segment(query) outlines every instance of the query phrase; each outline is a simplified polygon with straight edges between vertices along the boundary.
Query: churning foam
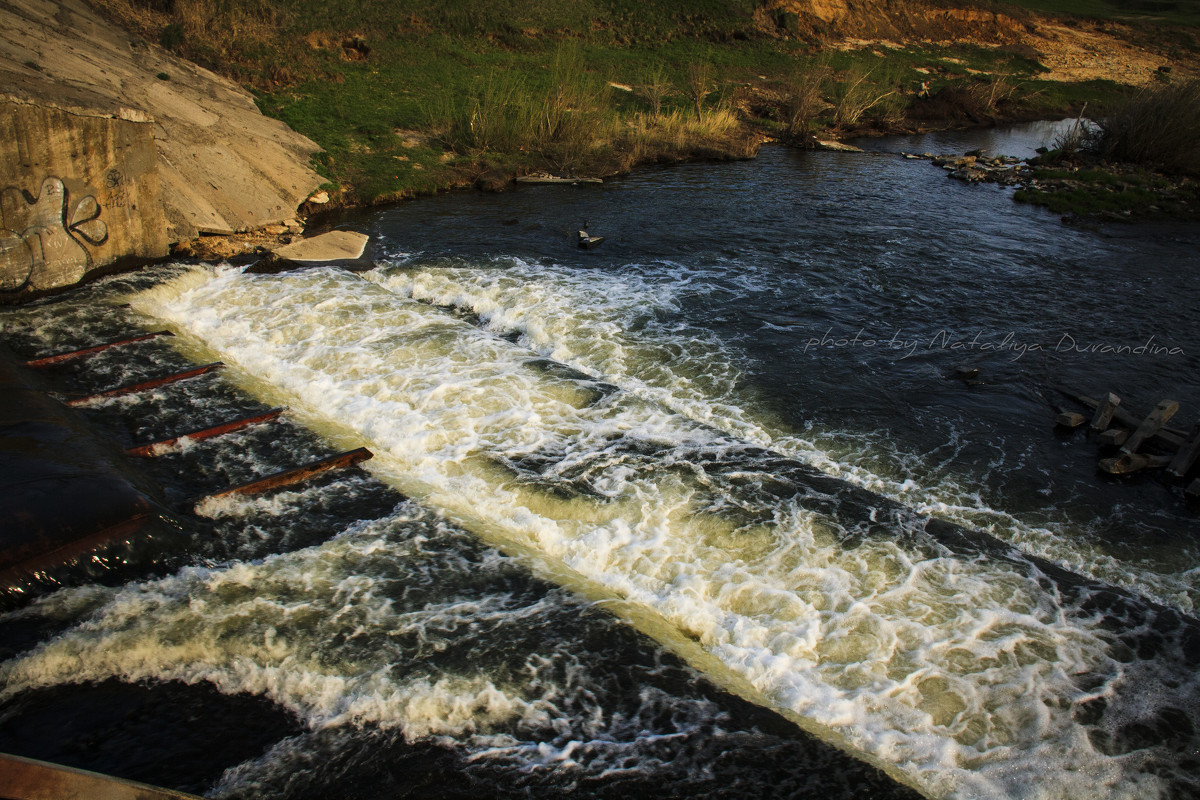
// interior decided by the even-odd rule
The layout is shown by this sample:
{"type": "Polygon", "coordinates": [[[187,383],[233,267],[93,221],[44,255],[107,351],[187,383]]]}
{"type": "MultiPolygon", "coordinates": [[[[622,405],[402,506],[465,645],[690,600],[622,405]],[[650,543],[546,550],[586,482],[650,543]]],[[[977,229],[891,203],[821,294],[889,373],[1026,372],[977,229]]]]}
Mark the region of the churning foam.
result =
{"type": "MultiPolygon", "coordinates": [[[[713,294],[739,289],[764,291],[740,263],[719,274],[724,286],[714,286],[714,269],[699,271],[668,263],[655,265],[652,278],[628,268],[615,273],[581,270],[504,258],[485,268],[469,265],[407,265],[402,258],[393,266],[365,274],[367,278],[407,298],[472,311],[493,333],[518,335],[520,345],[609,381],[700,422],[798,459],[925,513],[981,530],[1078,573],[1126,589],[1191,614],[1200,604],[1200,572],[1189,548],[1173,565],[1148,555],[1110,553],[1093,545],[1094,539],[1083,526],[1065,517],[1028,524],[1004,510],[987,506],[975,487],[945,475],[929,475],[916,458],[900,452],[880,436],[837,430],[810,430],[801,435],[777,422],[738,384],[737,355],[709,332],[676,321],[682,295],[713,294]],[[912,480],[913,473],[923,474],[921,482],[912,480]]],[[[952,440],[947,447],[961,447],[965,443],[952,440]]]]}
{"type": "MultiPolygon", "coordinates": [[[[837,519],[804,509],[791,497],[769,497],[739,488],[742,477],[707,474],[693,453],[737,446],[726,433],[663,406],[704,404],[701,391],[679,398],[637,367],[635,350],[623,350],[627,371],[583,365],[630,390],[614,392],[595,382],[562,376],[523,348],[442,311],[346,273],[317,270],[269,277],[200,271],[134,297],[135,308],[168,321],[288,397],[291,406],[355,431],[376,453],[371,470],[422,489],[422,500],[568,567],[604,593],[616,595],[668,624],[777,708],[861,753],[890,764],[932,797],[1147,798],[1163,792],[1163,754],[1151,747],[1122,754],[1101,752],[1090,735],[1098,724],[1075,721],[1078,704],[1102,696],[1118,707],[1128,679],[1126,666],[1114,658],[1099,619],[1073,608],[1011,565],[986,559],[961,560],[938,548],[910,549],[897,540],[869,538],[848,545],[837,519]]],[[[359,715],[382,719],[409,714],[414,690],[383,689],[377,671],[352,683],[291,659],[290,645],[265,630],[210,680],[248,682],[317,723],[359,715]]],[[[69,641],[44,648],[26,680],[35,681],[42,670],[139,669],[136,654],[127,663],[95,667],[69,641]]],[[[497,714],[537,714],[537,707],[500,702],[485,683],[446,688],[468,708],[495,707],[497,714]]],[[[272,596],[271,582],[238,578],[245,566],[219,578],[234,595],[254,585],[255,602],[293,614],[286,601],[272,596]]],[[[211,631],[197,625],[175,645],[182,663],[194,663],[190,652],[222,646],[211,631]]],[[[706,416],[733,418],[739,435],[756,438],[755,423],[716,402],[706,416]]],[[[159,597],[155,591],[131,599],[131,624],[159,597]]],[[[582,305],[571,324],[583,331],[592,326],[582,305]]],[[[625,341],[612,331],[597,348],[625,341]]],[[[7,680],[21,686],[20,664],[7,680]]],[[[190,572],[174,580],[209,580],[190,572]]]]}
{"type": "MultiPolygon", "coordinates": [[[[0,668],[0,702],[37,688],[108,679],[207,682],[224,692],[263,695],[297,715],[307,733],[282,741],[261,757],[228,770],[212,794],[237,797],[286,784],[291,762],[313,737],[398,736],[407,742],[433,742],[463,752],[467,760],[521,771],[551,765],[577,767],[580,775],[601,775],[615,769],[653,769],[654,742],[690,733],[722,717],[709,700],[676,697],[647,687],[632,710],[613,712],[596,698],[576,642],[567,635],[541,637],[518,670],[498,669],[496,662],[510,657],[516,633],[544,626],[553,628],[556,617],[581,613],[582,603],[560,590],[515,590],[512,578],[525,573],[514,561],[474,542],[413,502],[404,502],[386,519],[355,524],[321,545],[252,562],[237,562],[218,568],[188,568],[166,578],[114,588],[84,587],[53,593],[10,615],[86,620],[0,668]]],[[[239,509],[222,505],[219,514],[236,514],[239,509]]]]}

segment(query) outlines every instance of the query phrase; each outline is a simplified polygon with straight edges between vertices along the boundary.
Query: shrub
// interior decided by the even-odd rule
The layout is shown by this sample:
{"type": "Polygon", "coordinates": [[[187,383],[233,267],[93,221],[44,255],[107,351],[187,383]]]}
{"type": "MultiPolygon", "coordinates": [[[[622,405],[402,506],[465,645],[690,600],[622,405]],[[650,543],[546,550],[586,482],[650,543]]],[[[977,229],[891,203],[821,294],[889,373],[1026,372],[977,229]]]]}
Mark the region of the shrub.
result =
{"type": "Polygon", "coordinates": [[[856,64],[844,73],[839,80],[833,82],[831,90],[835,105],[834,121],[837,126],[846,127],[856,125],[869,111],[883,106],[887,112],[892,113],[894,104],[887,102],[894,98],[899,98],[899,88],[897,82],[889,76],[876,76],[874,71],[856,64]]]}
{"type": "Polygon", "coordinates": [[[785,80],[781,89],[783,121],[786,125],[789,136],[803,138],[807,136],[819,114],[826,106],[823,96],[823,87],[829,76],[830,69],[826,64],[820,63],[806,69],[796,68],[785,80]]]}
{"type": "Polygon", "coordinates": [[[704,62],[694,62],[689,65],[687,76],[687,95],[692,102],[697,121],[703,121],[702,107],[706,98],[715,91],[717,87],[714,79],[711,65],[704,62]]]}
{"type": "Polygon", "coordinates": [[[673,86],[661,66],[657,66],[648,73],[644,82],[640,88],[640,93],[649,105],[651,113],[651,120],[657,121],[662,111],[662,103],[672,92],[673,86]]]}
{"type": "Polygon", "coordinates": [[[1101,130],[1094,148],[1103,158],[1141,164],[1182,174],[1200,175],[1200,78],[1183,82],[1147,87],[1114,108],[1100,121],[1101,130]]]}
{"type": "Polygon", "coordinates": [[[162,31],[159,38],[160,45],[165,49],[170,50],[174,50],[180,47],[185,41],[185,34],[182,24],[175,22],[167,25],[162,31]]]}

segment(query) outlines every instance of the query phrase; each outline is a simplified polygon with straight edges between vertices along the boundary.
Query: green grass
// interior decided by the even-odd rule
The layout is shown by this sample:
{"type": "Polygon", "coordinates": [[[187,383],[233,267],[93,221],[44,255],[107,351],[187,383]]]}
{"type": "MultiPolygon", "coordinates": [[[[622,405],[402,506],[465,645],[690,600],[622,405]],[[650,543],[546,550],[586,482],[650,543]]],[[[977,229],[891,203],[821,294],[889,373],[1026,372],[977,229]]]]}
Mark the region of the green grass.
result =
{"type": "Polygon", "coordinates": [[[1093,186],[1052,191],[1020,189],[1014,193],[1014,200],[1044,207],[1057,214],[1072,214],[1081,216],[1118,215],[1131,219],[1166,216],[1181,219],[1194,219],[1200,216],[1200,198],[1193,193],[1189,196],[1167,196],[1149,189],[1139,187],[1106,190],[1093,186]]]}
{"type": "MultiPolygon", "coordinates": [[[[763,130],[785,132],[797,126],[784,98],[807,75],[820,84],[819,101],[806,104],[801,129],[894,124],[918,108],[917,93],[949,91],[948,121],[981,121],[995,117],[1051,116],[1088,103],[1092,112],[1119,98],[1122,89],[1109,83],[1057,84],[1041,79],[1045,70],[1026,49],[920,45],[897,49],[824,50],[774,33],[787,27],[786,14],[774,20],[775,32],[756,27],[757,0],[335,0],[319,4],[294,0],[174,0],[169,4],[142,0],[92,0],[145,36],[253,87],[261,109],[316,141],[325,151],[314,160],[320,174],[344,187],[351,202],[383,201],[470,182],[479,174],[500,169],[510,172],[544,168],[613,170],[656,157],[650,150],[661,146],[675,158],[740,152],[726,125],[730,107],[748,109],[763,130]],[[662,99],[662,117],[690,109],[685,88],[690,67],[707,64],[718,83],[697,125],[676,124],[656,130],[642,87],[655,72],[674,88],[662,99]],[[586,114],[571,110],[583,96],[554,105],[554,61],[565,47],[576,53],[582,66],[571,84],[591,86],[586,114]],[[365,58],[342,45],[356,36],[370,49],[365,58]],[[850,97],[845,83],[862,76],[861,97],[850,97]],[[484,136],[471,127],[472,119],[498,126],[484,136]],[[543,119],[545,109],[560,108],[557,123],[543,119]],[[611,81],[635,90],[603,89],[611,81]],[[694,137],[691,150],[680,138],[694,137]],[[508,103],[495,93],[507,90],[508,103]]],[[[1108,9],[1108,0],[1026,0],[1062,12],[1071,2],[1108,9]]],[[[1200,0],[1178,0],[1182,16],[1200,0]]],[[[932,108],[930,120],[947,110],[932,108]]]]}
{"type": "MultiPolygon", "coordinates": [[[[1074,168],[1053,166],[1035,168],[1032,176],[1041,186],[1018,189],[1014,194],[1014,200],[1045,207],[1056,213],[1085,216],[1104,215],[1133,219],[1151,216],[1164,216],[1182,219],[1194,219],[1200,216],[1200,185],[1187,181],[1174,181],[1148,170],[1125,167],[1097,166],[1074,168]]],[[[1042,157],[1053,161],[1057,159],[1054,152],[1042,157]]]]}

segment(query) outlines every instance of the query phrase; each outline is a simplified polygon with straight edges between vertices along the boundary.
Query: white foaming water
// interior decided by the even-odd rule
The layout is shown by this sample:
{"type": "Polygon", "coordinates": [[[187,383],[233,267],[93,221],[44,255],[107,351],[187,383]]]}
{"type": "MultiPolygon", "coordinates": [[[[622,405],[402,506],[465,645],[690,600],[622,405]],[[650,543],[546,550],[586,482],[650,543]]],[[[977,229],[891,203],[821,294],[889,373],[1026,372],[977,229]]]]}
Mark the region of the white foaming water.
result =
{"type": "MultiPolygon", "coordinates": [[[[837,520],[804,510],[791,498],[771,502],[745,497],[698,469],[673,469],[629,454],[645,451],[673,453],[672,464],[685,467],[690,449],[731,445],[721,433],[662,407],[665,402],[700,408],[705,398],[642,380],[633,349],[622,351],[628,370],[581,364],[632,390],[609,393],[539,368],[528,351],[433,308],[345,273],[316,271],[270,277],[200,271],[134,297],[135,308],[170,322],[289,398],[291,407],[362,437],[376,454],[370,469],[434,505],[572,570],[601,594],[616,595],[672,628],[734,680],[750,685],[760,699],[831,739],[888,765],[933,797],[1150,798],[1166,790],[1151,766],[1155,748],[1114,756],[1098,751],[1073,715],[1077,704],[1094,697],[1120,698],[1127,670],[1113,658],[1099,619],[1064,606],[1058,597],[1006,563],[910,550],[892,540],[869,538],[847,548],[837,520]],[[562,492],[562,481],[579,465],[591,465],[587,491],[562,492]],[[520,466],[531,462],[554,464],[533,479],[520,466]]],[[[414,707],[415,688],[384,690],[377,671],[350,682],[291,659],[289,645],[264,629],[249,658],[237,657],[212,681],[250,682],[316,723],[356,716],[383,719],[414,707]]],[[[5,676],[16,687],[58,670],[139,670],[137,646],[78,656],[75,638],[53,643],[5,676]]],[[[471,713],[447,717],[452,722],[492,708],[498,716],[539,714],[538,706],[499,700],[487,682],[440,689],[471,713]]],[[[208,662],[220,625],[207,618],[169,649],[180,663],[208,662]]],[[[299,612],[260,578],[242,581],[234,567],[220,582],[259,595],[246,600],[287,614],[299,612]]],[[[132,598],[131,625],[162,602],[155,590],[132,598]]],[[[570,324],[591,332],[593,307],[578,301],[570,324]]],[[[738,434],[755,439],[754,424],[733,408],[738,434]]],[[[197,679],[191,668],[156,667],[176,678],[197,679]]],[[[624,340],[612,331],[595,337],[618,349],[624,340]]],[[[210,576],[191,572],[172,580],[198,582],[210,576]]],[[[728,413],[710,402],[710,418],[728,413]]],[[[154,660],[167,657],[156,640],[154,660]]]]}
{"type": "MultiPolygon", "coordinates": [[[[510,259],[487,270],[472,266],[394,267],[367,273],[367,278],[404,297],[474,311],[488,329],[501,334],[518,333],[520,344],[720,430],[801,460],[823,471],[902,502],[922,513],[983,530],[1028,552],[1058,563],[1071,571],[1129,590],[1191,614],[1200,602],[1200,568],[1181,568],[1150,559],[1130,560],[1094,547],[1086,529],[1066,517],[1031,526],[1005,510],[989,507],[970,484],[945,475],[931,476],[919,483],[910,478],[916,472],[927,474],[916,456],[898,452],[882,437],[835,430],[810,430],[801,436],[761,411],[738,385],[737,356],[710,334],[658,321],[658,314],[675,311],[680,293],[706,290],[705,275],[681,267],[665,270],[666,279],[652,280],[635,275],[586,272],[510,259]]],[[[733,281],[754,282],[742,265],[735,265],[733,281]]]]}
{"type": "MultiPolygon", "coordinates": [[[[287,783],[291,757],[312,735],[399,734],[407,743],[427,741],[464,751],[468,761],[485,761],[520,770],[556,763],[580,768],[581,774],[601,775],[621,762],[634,769],[653,769],[653,760],[638,755],[656,740],[684,734],[719,717],[708,700],[680,699],[648,689],[631,718],[609,713],[595,698],[570,637],[551,638],[544,650],[532,652],[516,673],[492,674],[487,663],[513,646],[512,630],[553,623],[554,616],[579,601],[557,590],[515,598],[504,573],[520,573],[514,562],[493,550],[463,551],[445,523],[410,501],[386,519],[356,524],[321,546],[219,568],[189,568],[167,578],[115,588],[84,587],[56,592],[7,617],[81,618],[85,621],[0,667],[1,702],[34,689],[115,678],[131,683],[147,680],[209,683],[228,694],[245,693],[266,697],[297,715],[310,733],[281,742],[262,757],[230,769],[212,792],[217,796],[245,797],[287,783]],[[479,576],[500,575],[499,591],[479,591],[479,576]],[[668,709],[675,728],[657,733],[653,722],[668,709]],[[432,599],[406,600],[410,586],[433,590],[432,599]],[[458,580],[468,587],[459,597],[443,586],[458,580]],[[464,651],[449,663],[437,658],[454,647],[464,651]]],[[[231,516],[240,508],[224,503],[208,510],[231,516]]],[[[263,511],[262,504],[240,510],[263,511]]]]}
{"type": "MultiPolygon", "coordinates": [[[[418,674],[398,681],[390,674],[397,655],[389,648],[346,650],[334,661],[322,640],[332,632],[344,635],[364,626],[396,636],[438,628],[456,614],[478,619],[489,614],[486,600],[469,609],[433,605],[411,614],[394,613],[391,600],[377,590],[382,578],[365,574],[362,566],[380,549],[403,559],[406,547],[388,534],[408,521],[402,516],[355,528],[321,547],[220,569],[188,568],[171,577],[114,591],[86,622],[0,668],[7,698],[33,688],[118,677],[128,682],[151,679],[211,683],[226,693],[246,692],[265,696],[293,712],[312,729],[348,724],[400,727],[413,740],[440,734],[454,735],[522,716],[544,713],[537,705],[512,696],[480,674],[437,678],[418,674]]],[[[406,543],[409,549],[420,549],[418,541],[406,543]]]]}

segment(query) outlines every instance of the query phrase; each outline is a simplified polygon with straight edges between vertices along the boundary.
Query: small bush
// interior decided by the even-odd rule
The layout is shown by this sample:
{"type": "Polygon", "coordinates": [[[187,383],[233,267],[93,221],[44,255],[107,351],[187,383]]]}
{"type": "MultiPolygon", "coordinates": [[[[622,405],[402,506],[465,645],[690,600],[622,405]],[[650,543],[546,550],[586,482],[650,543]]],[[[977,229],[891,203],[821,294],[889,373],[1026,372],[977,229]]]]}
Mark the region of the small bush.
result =
{"type": "Polygon", "coordinates": [[[1070,161],[1075,160],[1081,154],[1087,152],[1095,152],[1098,146],[1100,130],[1092,121],[1084,118],[1083,114],[1086,109],[1086,102],[1076,120],[1069,128],[1055,137],[1051,153],[1043,159],[1048,162],[1065,160],[1070,161]]]}
{"type": "Polygon", "coordinates": [[[823,88],[829,76],[830,69],[826,64],[821,63],[805,69],[798,68],[784,81],[781,90],[783,119],[789,136],[802,139],[809,134],[819,114],[824,110],[826,105],[823,95],[823,88]]]}
{"type": "Polygon", "coordinates": [[[831,91],[834,101],[834,122],[839,127],[849,127],[858,123],[868,112],[881,107],[889,114],[894,113],[897,100],[903,100],[899,96],[899,88],[895,79],[887,75],[876,75],[874,71],[855,64],[837,80],[832,83],[831,91]]]}
{"type": "Polygon", "coordinates": [[[159,38],[160,45],[165,49],[170,50],[174,50],[180,47],[185,41],[185,34],[182,24],[176,22],[167,25],[162,31],[159,38]]]}
{"type": "Polygon", "coordinates": [[[689,65],[686,80],[687,95],[692,102],[697,121],[703,121],[703,115],[702,111],[704,102],[709,95],[716,91],[717,85],[713,75],[713,70],[710,64],[703,62],[694,62],[689,65]]]}
{"type": "Polygon", "coordinates": [[[657,121],[662,111],[663,102],[667,99],[673,90],[673,86],[661,65],[649,71],[639,91],[650,107],[652,121],[657,121]]]}
{"type": "Polygon", "coordinates": [[[1115,108],[1100,121],[1101,131],[1093,149],[1105,159],[1136,163],[1183,174],[1200,175],[1200,80],[1193,79],[1182,82],[1145,88],[1115,108]]]}

